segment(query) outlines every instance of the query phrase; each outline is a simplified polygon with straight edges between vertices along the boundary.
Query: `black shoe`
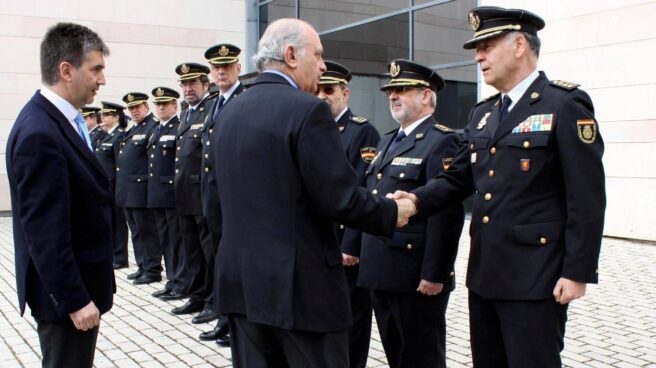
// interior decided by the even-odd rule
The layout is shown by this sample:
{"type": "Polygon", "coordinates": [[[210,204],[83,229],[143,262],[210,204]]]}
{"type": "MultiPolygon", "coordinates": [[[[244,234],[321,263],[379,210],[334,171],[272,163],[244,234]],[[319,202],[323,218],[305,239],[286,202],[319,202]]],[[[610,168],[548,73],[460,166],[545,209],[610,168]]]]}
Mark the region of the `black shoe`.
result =
{"type": "Polygon", "coordinates": [[[199,339],[202,341],[213,341],[224,337],[228,334],[229,330],[228,330],[227,326],[220,327],[217,325],[213,330],[205,332],[203,332],[199,335],[199,339]]]}
{"type": "Polygon", "coordinates": [[[126,268],[128,267],[128,265],[127,263],[123,264],[114,263],[113,266],[114,270],[116,270],[126,268]]]}
{"type": "Polygon", "coordinates": [[[226,336],[219,338],[216,341],[217,345],[221,346],[222,347],[230,347],[230,336],[228,333],[226,336]]]}
{"type": "Polygon", "coordinates": [[[191,297],[185,304],[179,307],[173,308],[171,311],[172,314],[177,315],[189,314],[201,311],[203,309],[204,303],[202,300],[194,300],[191,297]]]}
{"type": "Polygon", "coordinates": [[[207,323],[217,319],[219,318],[219,315],[215,313],[210,309],[208,308],[204,308],[199,314],[192,319],[192,323],[195,324],[207,323]]]}
{"type": "Polygon", "coordinates": [[[159,298],[165,295],[167,295],[171,293],[171,290],[164,288],[164,289],[154,292],[151,295],[154,297],[159,298]]]}
{"type": "Polygon", "coordinates": [[[144,273],[145,272],[141,269],[138,269],[137,271],[128,275],[127,278],[129,280],[134,280],[141,277],[144,273]]]}
{"type": "Polygon", "coordinates": [[[158,298],[163,301],[180,300],[188,297],[188,295],[183,294],[173,291],[171,291],[167,294],[163,295],[158,298]]]}
{"type": "Polygon", "coordinates": [[[161,275],[157,274],[143,274],[141,277],[134,279],[133,284],[138,285],[148,284],[161,281],[162,280],[161,275]]]}

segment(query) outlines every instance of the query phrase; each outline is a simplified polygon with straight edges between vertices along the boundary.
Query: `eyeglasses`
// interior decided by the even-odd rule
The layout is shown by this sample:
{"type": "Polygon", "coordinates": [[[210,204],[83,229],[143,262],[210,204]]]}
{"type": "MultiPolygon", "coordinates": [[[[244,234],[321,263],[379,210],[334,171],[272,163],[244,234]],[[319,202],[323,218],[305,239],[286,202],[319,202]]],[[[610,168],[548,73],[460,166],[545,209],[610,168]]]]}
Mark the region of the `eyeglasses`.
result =
{"type": "Polygon", "coordinates": [[[384,91],[385,95],[388,97],[393,93],[397,94],[398,95],[403,94],[408,91],[413,90],[420,90],[425,88],[413,87],[390,87],[384,91]]]}
{"type": "Polygon", "coordinates": [[[201,83],[199,79],[193,79],[191,80],[187,80],[179,81],[179,83],[178,83],[180,87],[190,86],[194,86],[201,83]]]}
{"type": "Polygon", "coordinates": [[[328,85],[326,86],[319,86],[316,92],[315,91],[315,96],[317,96],[321,93],[325,94],[326,95],[330,95],[334,94],[336,90],[334,86],[328,85]]]}

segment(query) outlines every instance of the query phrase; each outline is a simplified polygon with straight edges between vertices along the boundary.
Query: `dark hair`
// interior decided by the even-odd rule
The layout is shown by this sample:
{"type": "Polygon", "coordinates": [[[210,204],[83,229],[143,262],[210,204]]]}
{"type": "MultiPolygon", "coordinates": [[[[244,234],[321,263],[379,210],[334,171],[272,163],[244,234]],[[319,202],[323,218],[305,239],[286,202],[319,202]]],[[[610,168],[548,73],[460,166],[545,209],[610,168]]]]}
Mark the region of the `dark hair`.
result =
{"type": "Polygon", "coordinates": [[[84,26],[71,23],[59,23],[54,26],[49,28],[40,46],[40,61],[42,82],[47,85],[55,85],[59,80],[59,67],[60,63],[65,62],[72,64],[75,68],[79,68],[82,64],[87,53],[91,51],[101,51],[105,57],[110,54],[107,46],[95,32],[84,26]]]}
{"type": "Polygon", "coordinates": [[[539,57],[541,43],[540,39],[536,35],[526,32],[521,32],[523,36],[527,39],[530,49],[534,52],[537,57],[539,57]]]}

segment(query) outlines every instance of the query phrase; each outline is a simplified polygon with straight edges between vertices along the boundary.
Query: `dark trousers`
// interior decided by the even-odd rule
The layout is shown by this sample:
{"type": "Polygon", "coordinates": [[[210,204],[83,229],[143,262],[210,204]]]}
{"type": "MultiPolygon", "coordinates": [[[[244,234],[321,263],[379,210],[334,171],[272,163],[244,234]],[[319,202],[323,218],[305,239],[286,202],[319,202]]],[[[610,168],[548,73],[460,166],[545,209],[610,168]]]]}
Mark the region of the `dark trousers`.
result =
{"type": "Polygon", "coordinates": [[[99,328],[96,327],[90,330],[84,331],[77,330],[70,319],[54,322],[42,321],[37,321],[37,331],[39,338],[42,355],[42,367],[47,368],[83,368],[92,367],[94,358],[95,349],[99,328]]]}
{"type": "Polygon", "coordinates": [[[443,292],[434,296],[427,296],[417,292],[409,292],[405,293],[375,290],[372,293],[372,303],[383,345],[390,368],[412,367],[433,368],[441,368],[446,367],[446,328],[445,313],[447,308],[450,292],[443,292]]]}
{"type": "Polygon", "coordinates": [[[205,217],[210,236],[211,243],[211,247],[206,255],[206,259],[208,267],[209,276],[211,279],[211,288],[205,302],[209,305],[212,305],[214,297],[214,292],[213,283],[214,279],[215,259],[218,252],[218,249],[221,237],[221,219],[220,215],[210,215],[205,217]]]}
{"type": "Polygon", "coordinates": [[[114,206],[113,210],[114,210],[115,221],[114,228],[114,242],[113,263],[119,265],[128,265],[128,232],[127,221],[124,209],[114,206]]]}
{"type": "Polygon", "coordinates": [[[352,266],[344,267],[350,292],[351,306],[353,324],[349,330],[349,354],[350,368],[365,368],[368,357],[369,348],[371,336],[372,320],[372,307],[369,289],[357,287],[356,285],[359,265],[352,266]]]}
{"type": "Polygon", "coordinates": [[[211,301],[208,303],[209,298],[213,291],[213,268],[209,268],[210,260],[212,265],[215,254],[212,238],[205,219],[203,216],[189,215],[180,215],[179,220],[186,265],[188,271],[185,276],[185,284],[187,285],[190,297],[196,300],[205,300],[208,308],[211,306],[211,301]]]}
{"type": "Polygon", "coordinates": [[[187,268],[184,259],[184,255],[177,211],[173,208],[158,208],[153,210],[161,247],[164,258],[167,281],[165,288],[185,295],[188,291],[187,286],[184,281],[184,277],[187,272],[187,268]]]}
{"type": "Polygon", "coordinates": [[[228,314],[229,319],[232,359],[235,368],[264,368],[293,367],[316,368],[341,368],[348,367],[348,331],[332,332],[317,332],[289,330],[248,321],[244,315],[228,314]]]}
{"type": "Polygon", "coordinates": [[[484,299],[470,290],[469,295],[470,329],[473,363],[475,368],[488,367],[492,368],[507,367],[538,367],[542,368],[553,367],[562,367],[560,353],[564,347],[564,338],[567,315],[567,306],[559,305],[553,298],[533,301],[497,300],[484,299]]]}
{"type": "Polygon", "coordinates": [[[137,265],[140,270],[148,270],[153,273],[157,272],[161,272],[161,263],[162,251],[159,239],[153,210],[145,208],[125,208],[125,215],[132,234],[132,238],[133,248],[137,265]]]}

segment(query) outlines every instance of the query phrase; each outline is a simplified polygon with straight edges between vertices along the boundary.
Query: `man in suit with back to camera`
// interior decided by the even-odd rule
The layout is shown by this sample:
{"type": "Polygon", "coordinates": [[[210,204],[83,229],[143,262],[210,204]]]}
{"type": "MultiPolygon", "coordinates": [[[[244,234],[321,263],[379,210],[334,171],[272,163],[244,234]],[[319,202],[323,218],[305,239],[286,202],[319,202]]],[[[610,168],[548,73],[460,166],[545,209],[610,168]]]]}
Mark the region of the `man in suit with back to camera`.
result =
{"type": "MultiPolygon", "coordinates": [[[[340,134],[340,138],[348,159],[358,178],[358,186],[366,186],[364,175],[368,165],[373,159],[380,136],[374,126],[365,118],[354,115],[348,105],[351,89],[347,86],[352,77],[350,70],[341,64],[330,61],[325,61],[326,69],[320,80],[316,95],[330,106],[332,115],[340,134]]],[[[350,292],[351,306],[353,323],[349,331],[349,360],[351,368],[364,368],[367,362],[371,332],[372,310],[369,291],[356,285],[358,275],[361,235],[359,230],[347,228],[342,224],[336,224],[337,238],[341,248],[344,267],[350,292]]]]}
{"type": "MultiPolygon", "coordinates": [[[[445,316],[450,294],[455,286],[454,265],[464,219],[464,206],[458,202],[425,219],[412,219],[408,225],[396,231],[390,240],[363,233],[358,285],[372,290],[372,302],[382,342],[390,367],[446,367],[446,321],[445,316]]],[[[390,82],[381,88],[388,97],[391,115],[401,126],[385,134],[377,149],[377,155],[366,171],[367,189],[381,193],[415,189],[424,184],[432,177],[448,169],[458,149],[459,139],[451,129],[435,121],[433,114],[437,106],[437,93],[445,87],[445,81],[432,69],[407,60],[397,59],[389,64],[390,82]]]]}
{"type": "Polygon", "coordinates": [[[473,194],[470,253],[467,277],[472,352],[474,367],[561,367],[560,353],[563,348],[568,303],[585,295],[586,283],[596,283],[605,209],[605,180],[602,158],[604,148],[589,96],[574,83],[549,80],[544,73],[537,70],[540,42],[536,33],[546,25],[540,17],[525,10],[494,7],[478,7],[469,12],[469,22],[475,32],[474,38],[464,44],[465,49],[476,49],[475,57],[486,83],[501,92],[477,104],[471,111],[465,133],[466,145],[462,146],[450,169],[411,194],[397,193],[398,197],[408,197],[417,203],[419,216],[428,216],[438,208],[473,194]]]}
{"type": "Polygon", "coordinates": [[[136,272],[127,275],[127,280],[134,280],[141,277],[144,271],[144,259],[147,263],[157,258],[161,252],[153,210],[147,208],[148,168],[148,157],[146,148],[150,134],[157,127],[159,120],[149,111],[148,102],[149,96],[141,92],[129,92],[121,98],[125,103],[134,124],[125,134],[121,142],[116,160],[116,189],[115,198],[117,206],[123,209],[130,230],[135,260],[138,268],[136,272]]]}
{"type": "Polygon", "coordinates": [[[43,84],[21,111],[10,133],[6,150],[7,170],[11,194],[18,298],[21,315],[27,302],[36,321],[44,367],[92,367],[101,316],[111,309],[115,287],[112,264],[113,241],[112,236],[112,199],[107,176],[94,156],[85,122],[78,110],[92,102],[100,86],[105,84],[104,57],[109,54],[108,48],[96,33],[86,27],[69,23],[59,23],[48,30],[41,44],[41,76],[43,84]]]}
{"type": "Polygon", "coordinates": [[[285,364],[295,367],[348,367],[348,330],[352,320],[346,279],[334,228],[335,221],[381,235],[391,235],[397,223],[404,224],[415,208],[406,200],[397,203],[370,193],[358,185],[357,178],[342,149],[338,131],[327,104],[313,96],[325,67],[322,58],[323,49],[317,33],[308,23],[295,19],[281,19],[268,26],[259,43],[256,64],[262,73],[250,88],[225,107],[220,115],[211,139],[211,161],[217,183],[223,226],[216,264],[214,307],[218,313],[228,313],[234,367],[261,367],[285,364]]]}
{"type": "Polygon", "coordinates": [[[205,57],[210,65],[210,73],[218,91],[218,96],[213,108],[212,117],[206,121],[202,129],[201,195],[203,214],[208,225],[212,241],[212,247],[205,253],[207,268],[205,287],[209,293],[205,303],[210,309],[205,309],[191,321],[195,323],[203,323],[218,318],[217,323],[213,330],[200,333],[199,338],[203,341],[215,341],[221,346],[229,346],[229,329],[227,316],[223,315],[219,316],[211,309],[214,297],[213,287],[215,259],[220,239],[221,229],[221,222],[217,188],[209,158],[211,150],[210,139],[215,127],[215,123],[223,107],[245,90],[238,78],[241,71],[241,65],[239,61],[240,49],[236,46],[229,44],[218,44],[206,49],[205,57]]]}

